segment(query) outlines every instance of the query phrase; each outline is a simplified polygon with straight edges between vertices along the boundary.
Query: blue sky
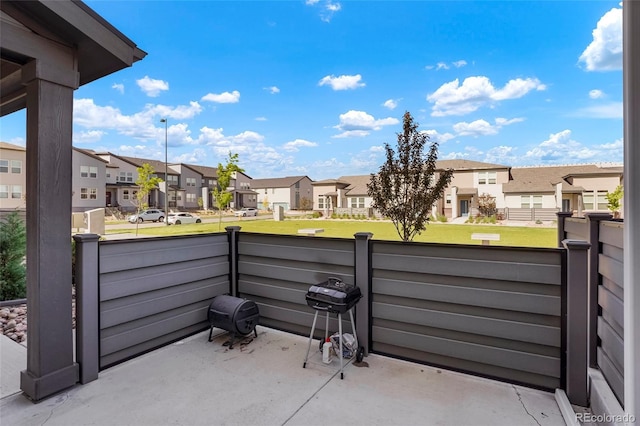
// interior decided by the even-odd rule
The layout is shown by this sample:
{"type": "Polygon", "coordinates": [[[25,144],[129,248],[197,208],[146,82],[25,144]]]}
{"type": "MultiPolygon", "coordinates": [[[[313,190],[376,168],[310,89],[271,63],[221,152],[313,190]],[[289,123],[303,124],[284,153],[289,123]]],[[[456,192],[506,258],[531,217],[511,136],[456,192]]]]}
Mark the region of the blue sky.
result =
{"type": "MultiPolygon", "coordinates": [[[[159,119],[168,118],[169,161],[216,167],[231,152],[238,153],[241,165],[252,178],[306,175],[315,180],[376,172],[384,160],[384,142],[395,146],[403,114],[407,110],[439,146],[439,159],[461,158],[513,166],[607,162],[622,162],[622,17],[620,1],[370,1],[303,0],[292,1],[85,1],[149,55],[132,67],[79,88],[74,95],[74,146],[124,155],[164,160],[165,127],[159,119]]],[[[1,139],[6,142],[25,145],[25,114],[21,111],[1,119],[1,139]]]]}

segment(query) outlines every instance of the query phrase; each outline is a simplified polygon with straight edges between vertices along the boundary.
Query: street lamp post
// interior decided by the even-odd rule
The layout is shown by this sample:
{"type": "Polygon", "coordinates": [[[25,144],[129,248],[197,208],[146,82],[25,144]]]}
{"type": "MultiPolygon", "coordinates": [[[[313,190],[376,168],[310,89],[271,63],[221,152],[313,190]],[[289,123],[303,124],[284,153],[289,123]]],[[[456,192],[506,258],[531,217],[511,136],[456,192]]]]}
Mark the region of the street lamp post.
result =
{"type": "Polygon", "coordinates": [[[159,121],[165,124],[165,193],[164,197],[165,217],[165,226],[168,226],[168,196],[169,192],[168,175],[168,131],[167,133],[168,125],[168,121],[165,117],[159,121]]]}

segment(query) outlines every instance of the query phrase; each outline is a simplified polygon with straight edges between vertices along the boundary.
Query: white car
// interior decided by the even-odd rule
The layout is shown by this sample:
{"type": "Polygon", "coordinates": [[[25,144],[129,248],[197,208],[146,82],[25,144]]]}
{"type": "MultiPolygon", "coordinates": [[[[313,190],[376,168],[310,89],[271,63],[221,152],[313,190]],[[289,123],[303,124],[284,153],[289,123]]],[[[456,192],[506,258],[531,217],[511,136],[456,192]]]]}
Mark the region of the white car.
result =
{"type": "Polygon", "coordinates": [[[203,221],[198,216],[190,213],[182,212],[177,213],[170,213],[167,219],[167,223],[171,225],[172,224],[178,225],[181,224],[200,223],[203,221]]]}
{"type": "Polygon", "coordinates": [[[246,207],[234,212],[236,213],[233,214],[237,217],[257,216],[258,212],[259,211],[255,208],[250,208],[246,207]]]}
{"type": "Polygon", "coordinates": [[[137,214],[131,215],[127,218],[129,222],[134,223],[136,222],[143,223],[144,221],[163,222],[165,215],[163,211],[158,209],[148,209],[137,214]]]}

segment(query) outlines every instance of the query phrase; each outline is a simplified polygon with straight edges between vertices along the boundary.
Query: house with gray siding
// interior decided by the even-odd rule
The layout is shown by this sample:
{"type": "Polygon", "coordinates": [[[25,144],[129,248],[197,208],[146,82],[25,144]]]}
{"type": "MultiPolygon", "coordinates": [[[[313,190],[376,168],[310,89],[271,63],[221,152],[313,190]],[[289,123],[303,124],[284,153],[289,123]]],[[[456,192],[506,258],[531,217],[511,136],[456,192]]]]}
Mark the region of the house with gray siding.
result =
{"type": "Polygon", "coordinates": [[[286,210],[312,209],[313,203],[313,193],[312,180],[307,176],[288,176],[288,177],[264,179],[253,179],[251,182],[251,187],[257,194],[257,205],[260,210],[271,210],[278,207],[282,207],[286,210]]]}
{"type": "Polygon", "coordinates": [[[24,197],[26,189],[26,148],[21,146],[4,142],[0,142],[0,211],[16,210],[25,208],[25,201],[24,197]]]}
{"type": "Polygon", "coordinates": [[[107,173],[107,167],[108,161],[100,157],[89,151],[73,147],[72,158],[72,212],[80,212],[105,207],[106,203],[107,173]]]}

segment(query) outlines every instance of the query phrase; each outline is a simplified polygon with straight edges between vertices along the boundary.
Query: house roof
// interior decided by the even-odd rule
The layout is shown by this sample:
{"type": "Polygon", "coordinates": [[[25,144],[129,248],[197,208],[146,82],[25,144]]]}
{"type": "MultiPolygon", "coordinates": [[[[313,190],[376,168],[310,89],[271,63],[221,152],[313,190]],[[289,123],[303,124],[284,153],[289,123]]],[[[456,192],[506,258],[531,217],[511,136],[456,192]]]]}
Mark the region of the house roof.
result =
{"type": "Polygon", "coordinates": [[[204,166],[189,164],[185,164],[183,163],[182,165],[187,167],[201,174],[203,177],[208,178],[212,178],[216,179],[217,177],[217,168],[212,167],[204,166]]]}
{"type": "Polygon", "coordinates": [[[477,170],[500,169],[510,169],[510,166],[481,162],[469,160],[461,159],[454,159],[452,160],[440,160],[436,162],[436,168],[440,170],[451,169],[460,171],[465,170],[477,170]]]}
{"type": "Polygon", "coordinates": [[[512,180],[507,183],[503,184],[503,193],[519,193],[550,192],[555,191],[555,184],[562,183],[562,191],[567,193],[572,192],[582,192],[584,188],[576,186],[565,180],[567,177],[574,176],[613,174],[622,174],[622,167],[602,167],[595,164],[587,164],[583,165],[551,166],[521,167],[515,167],[511,169],[512,180]]]}
{"type": "MultiPolygon", "coordinates": [[[[151,159],[146,159],[134,157],[123,156],[117,155],[116,157],[120,158],[141,168],[144,163],[149,164],[153,168],[156,173],[164,173],[165,167],[165,162],[151,159]]],[[[170,169],[171,164],[169,164],[168,171],[172,171],[176,174],[175,170],[170,169]]]]}
{"type": "Polygon", "coordinates": [[[26,148],[22,146],[17,145],[5,142],[0,142],[0,149],[12,150],[19,151],[26,151],[26,148]]]}
{"type": "Polygon", "coordinates": [[[312,185],[315,186],[338,185],[341,185],[345,187],[349,185],[349,182],[342,181],[337,179],[326,179],[324,180],[312,182],[312,185]]]}
{"type": "Polygon", "coordinates": [[[81,149],[76,147],[72,147],[72,149],[80,153],[96,160],[102,161],[103,162],[109,164],[109,162],[101,157],[100,157],[93,152],[93,151],[81,149]]]}
{"type": "Polygon", "coordinates": [[[305,178],[309,179],[308,176],[287,176],[289,177],[275,178],[257,179],[253,179],[250,186],[254,189],[275,188],[288,188],[305,178]]]}
{"type": "Polygon", "coordinates": [[[342,176],[337,180],[348,182],[349,184],[346,189],[349,196],[357,196],[361,195],[365,196],[368,195],[367,186],[371,179],[371,175],[355,175],[351,176],[342,176]]]}

